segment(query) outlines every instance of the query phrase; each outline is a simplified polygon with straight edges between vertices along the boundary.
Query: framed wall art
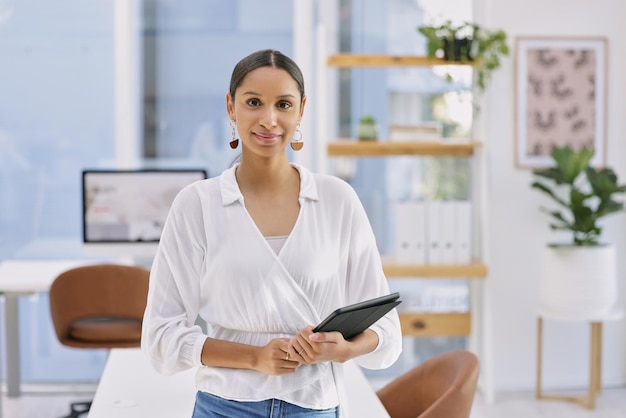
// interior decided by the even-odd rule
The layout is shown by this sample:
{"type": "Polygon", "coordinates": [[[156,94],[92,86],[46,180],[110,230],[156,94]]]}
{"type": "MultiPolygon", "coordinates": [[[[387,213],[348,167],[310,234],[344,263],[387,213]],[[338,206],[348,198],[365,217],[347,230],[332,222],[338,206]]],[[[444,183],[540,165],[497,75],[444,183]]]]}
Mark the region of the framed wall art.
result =
{"type": "Polygon", "coordinates": [[[595,148],[595,154],[591,162],[593,166],[602,166],[605,162],[605,123],[607,56],[607,40],[601,37],[582,38],[576,37],[516,37],[515,119],[516,123],[516,165],[520,168],[537,168],[549,166],[553,163],[549,153],[554,146],[562,147],[568,145],[575,149],[590,147],[595,148]]]}

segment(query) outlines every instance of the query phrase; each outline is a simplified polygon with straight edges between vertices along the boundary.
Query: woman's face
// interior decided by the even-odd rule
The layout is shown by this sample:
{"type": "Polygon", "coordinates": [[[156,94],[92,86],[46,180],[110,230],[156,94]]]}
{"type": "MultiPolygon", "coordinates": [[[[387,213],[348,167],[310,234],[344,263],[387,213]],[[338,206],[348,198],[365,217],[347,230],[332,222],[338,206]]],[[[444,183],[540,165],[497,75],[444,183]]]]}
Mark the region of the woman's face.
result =
{"type": "Polygon", "coordinates": [[[227,110],[230,118],[235,121],[244,149],[248,149],[256,154],[269,157],[285,151],[285,147],[292,140],[296,128],[302,117],[306,99],[301,99],[297,84],[286,70],[268,67],[260,67],[247,74],[236,91],[234,99],[227,93],[227,110]]]}

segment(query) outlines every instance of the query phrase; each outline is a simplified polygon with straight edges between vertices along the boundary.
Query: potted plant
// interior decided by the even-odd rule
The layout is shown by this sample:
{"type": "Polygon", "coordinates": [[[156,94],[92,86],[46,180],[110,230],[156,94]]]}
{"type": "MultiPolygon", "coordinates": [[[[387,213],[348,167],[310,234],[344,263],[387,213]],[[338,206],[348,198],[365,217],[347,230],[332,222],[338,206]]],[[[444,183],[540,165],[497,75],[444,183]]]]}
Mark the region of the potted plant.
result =
{"type": "Polygon", "coordinates": [[[472,61],[472,51],[474,30],[474,24],[466,23],[456,26],[451,21],[447,21],[442,24],[437,26],[422,26],[418,27],[418,31],[426,37],[427,43],[427,55],[431,58],[442,58],[448,61],[472,61]]]}
{"type": "Polygon", "coordinates": [[[361,117],[357,128],[357,136],[359,140],[377,140],[377,133],[376,122],[372,115],[366,115],[361,117]]]}
{"type": "Polygon", "coordinates": [[[489,30],[477,24],[468,22],[457,25],[447,21],[437,26],[419,26],[417,31],[426,37],[427,45],[427,57],[432,58],[443,58],[444,60],[466,62],[474,61],[476,85],[480,91],[484,91],[493,71],[499,68],[501,64],[501,57],[509,55],[509,48],[507,44],[507,34],[502,30],[489,30]]]}
{"type": "Polygon", "coordinates": [[[497,69],[501,66],[501,57],[509,55],[509,48],[507,44],[507,38],[506,33],[502,30],[490,30],[474,25],[474,38],[476,50],[476,59],[479,61],[476,74],[477,85],[479,89],[484,91],[493,71],[497,69]]]}
{"type": "Polygon", "coordinates": [[[547,245],[544,256],[543,272],[541,282],[541,302],[543,308],[553,312],[578,315],[602,315],[608,313],[616,302],[617,287],[615,249],[613,245],[601,242],[602,228],[598,221],[608,215],[624,211],[624,203],[614,199],[614,195],[626,192],[626,184],[619,184],[616,173],[610,168],[597,169],[589,165],[595,150],[587,148],[576,151],[570,147],[553,147],[551,154],[555,164],[553,167],[533,170],[533,174],[538,178],[531,186],[548,196],[560,208],[553,210],[540,208],[552,218],[550,228],[555,231],[565,231],[572,234],[572,241],[564,243],[551,243],[547,245]]]}

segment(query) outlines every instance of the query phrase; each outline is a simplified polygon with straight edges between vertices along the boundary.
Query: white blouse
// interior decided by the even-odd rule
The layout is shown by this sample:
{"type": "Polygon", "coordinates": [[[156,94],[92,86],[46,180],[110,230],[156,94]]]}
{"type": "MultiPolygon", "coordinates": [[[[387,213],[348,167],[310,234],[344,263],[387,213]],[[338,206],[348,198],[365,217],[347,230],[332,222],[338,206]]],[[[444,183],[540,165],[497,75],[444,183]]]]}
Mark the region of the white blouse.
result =
{"type": "MultiPolygon", "coordinates": [[[[271,376],[252,370],[210,367],[201,364],[201,351],[207,336],[214,338],[261,346],[275,338],[292,337],[303,327],[316,324],[338,307],[389,293],[388,283],[384,275],[373,232],[357,194],[347,183],[333,176],[314,174],[301,166],[293,164],[300,174],[300,211],[293,229],[277,254],[262,235],[246,210],[235,176],[236,165],[219,176],[191,184],[179,193],[172,205],[151,270],[149,295],[143,323],[142,348],[158,372],[170,374],[197,366],[196,385],[198,389],[228,399],[251,401],[278,398],[306,408],[323,409],[337,406],[344,398],[341,364],[327,363],[300,366],[295,373],[282,376],[271,376]],[[195,322],[198,315],[207,323],[207,335],[195,322]]],[[[379,344],[374,350],[353,360],[362,367],[376,369],[389,367],[399,357],[402,341],[398,315],[395,308],[370,328],[378,334],[379,344]]]]}

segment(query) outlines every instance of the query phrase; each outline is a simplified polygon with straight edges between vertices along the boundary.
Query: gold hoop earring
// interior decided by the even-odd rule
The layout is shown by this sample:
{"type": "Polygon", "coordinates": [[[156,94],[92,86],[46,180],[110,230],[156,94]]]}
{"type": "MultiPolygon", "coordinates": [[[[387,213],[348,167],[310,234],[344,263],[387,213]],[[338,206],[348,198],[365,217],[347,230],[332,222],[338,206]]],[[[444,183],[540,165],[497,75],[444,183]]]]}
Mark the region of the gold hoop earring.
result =
{"type": "Polygon", "coordinates": [[[300,123],[298,123],[294,136],[290,142],[290,146],[294,151],[298,151],[302,149],[303,145],[302,137],[302,133],[300,129],[300,123]]]}
{"type": "Polygon", "coordinates": [[[231,127],[231,136],[232,140],[229,143],[231,149],[235,149],[237,148],[239,143],[239,139],[237,137],[236,139],[236,134],[235,132],[236,128],[235,121],[231,119],[230,123],[231,127]]]}

